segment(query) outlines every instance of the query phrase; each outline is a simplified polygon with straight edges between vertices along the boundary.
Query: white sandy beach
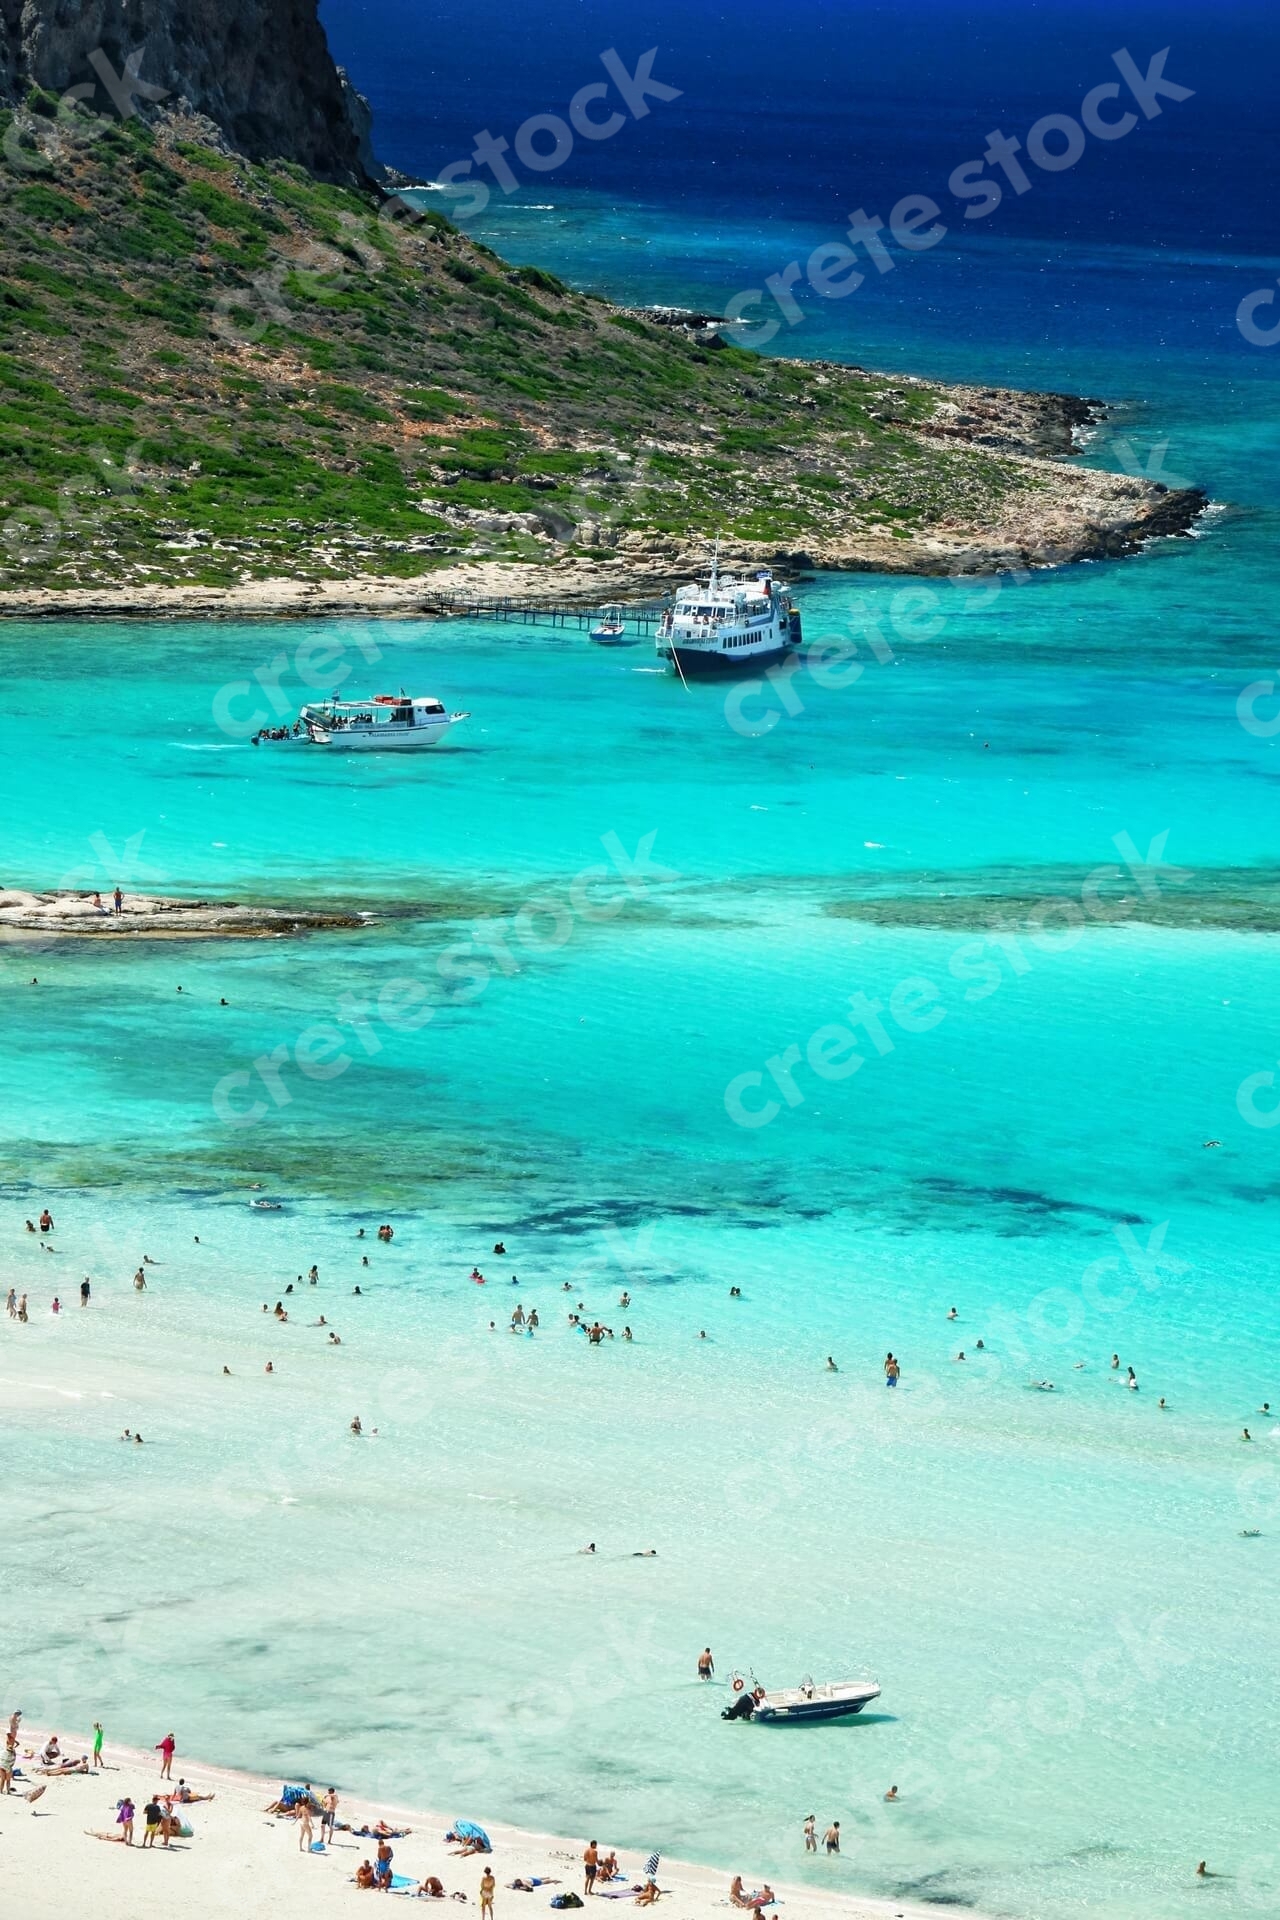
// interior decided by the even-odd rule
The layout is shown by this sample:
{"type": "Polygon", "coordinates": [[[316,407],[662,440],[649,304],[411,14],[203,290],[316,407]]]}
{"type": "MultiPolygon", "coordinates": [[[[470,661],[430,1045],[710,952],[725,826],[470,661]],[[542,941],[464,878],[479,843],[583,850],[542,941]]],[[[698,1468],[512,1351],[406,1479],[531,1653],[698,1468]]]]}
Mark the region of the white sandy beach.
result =
{"type": "MultiPolygon", "coordinates": [[[[175,1915],[211,1920],[290,1920],[362,1910],[363,1892],[354,1885],[355,1869],[374,1854],[375,1842],[342,1831],[325,1851],[302,1856],[294,1823],[262,1811],[279,1795],[281,1781],[191,1762],[178,1749],[172,1775],[215,1800],[188,1808],[193,1837],[143,1851],[141,1809],[159,1782],[159,1756],[116,1746],[108,1739],[101,1773],[48,1780],[48,1791],[32,1806],[16,1795],[0,1800],[0,1874],[4,1912],[25,1918],[49,1908],[89,1913],[97,1920],[172,1920],[175,1915]],[[134,1847],[99,1842],[89,1829],[113,1830],[117,1802],[128,1793],[138,1808],[134,1847]]],[[[467,1907],[476,1910],[484,1857],[457,1859],[443,1841],[453,1817],[481,1820],[493,1843],[491,1862],[497,1885],[495,1920],[541,1916],[558,1886],[523,1893],[508,1888],[514,1878],[558,1880],[566,1891],[582,1892],[581,1858],[585,1840],[527,1832],[485,1819],[483,1809],[457,1808],[450,1817],[373,1803],[341,1791],[338,1818],[356,1826],[381,1818],[413,1830],[393,1843],[396,1875],[439,1876],[448,1894],[465,1893],[467,1907]]],[[[853,1858],[822,1859],[833,1885],[830,1894],[773,1883],[790,1920],[923,1920],[929,1909],[847,1894],[842,1887],[857,1877],[853,1858]]],[[[733,1871],[742,1871],[748,1891],[761,1884],[746,1861],[720,1871],[663,1858],[659,1868],[660,1908],[674,1920],[717,1920],[733,1911],[727,1892],[733,1871]]],[[[645,1855],[617,1848],[625,1885],[640,1882],[645,1855]]],[[[63,1753],[72,1757],[91,1751],[91,1737],[59,1733],[63,1753]]],[[[23,1726],[20,1750],[40,1749],[48,1732],[23,1726]]],[[[19,1789],[42,1781],[23,1760],[19,1789]]],[[[599,1833],[602,1854],[613,1845],[607,1833],[599,1833]]],[[[460,1902],[448,1901],[437,1909],[451,1913],[460,1902]]],[[[331,1783],[315,1776],[320,1792],[331,1783]]]]}

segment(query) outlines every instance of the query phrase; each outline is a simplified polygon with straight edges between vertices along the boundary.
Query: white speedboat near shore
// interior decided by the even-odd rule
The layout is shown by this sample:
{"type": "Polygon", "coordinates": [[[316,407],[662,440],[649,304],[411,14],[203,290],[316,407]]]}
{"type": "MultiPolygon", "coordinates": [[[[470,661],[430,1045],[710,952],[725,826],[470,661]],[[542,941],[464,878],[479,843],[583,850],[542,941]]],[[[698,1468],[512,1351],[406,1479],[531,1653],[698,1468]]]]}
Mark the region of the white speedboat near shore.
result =
{"type": "Polygon", "coordinates": [[[631,643],[628,635],[624,616],[620,606],[611,606],[605,610],[601,620],[590,629],[590,640],[599,645],[612,646],[627,645],[631,643]]]}
{"type": "Polygon", "coordinates": [[[749,1682],[736,1672],[730,1677],[735,1699],[722,1713],[723,1720],[746,1719],[767,1723],[805,1724],[853,1717],[881,1693],[878,1683],[871,1681],[853,1681],[817,1684],[807,1676],[797,1687],[788,1689],[766,1689],[752,1678],[749,1682]]]}
{"type": "Polygon", "coordinates": [[[330,700],[305,704],[292,728],[265,729],[253,737],[252,744],[314,745],[340,751],[419,750],[435,746],[454,725],[470,717],[467,712],[448,713],[440,700],[430,696],[410,697],[402,692],[398,695],[380,695],[366,701],[330,700]]]}

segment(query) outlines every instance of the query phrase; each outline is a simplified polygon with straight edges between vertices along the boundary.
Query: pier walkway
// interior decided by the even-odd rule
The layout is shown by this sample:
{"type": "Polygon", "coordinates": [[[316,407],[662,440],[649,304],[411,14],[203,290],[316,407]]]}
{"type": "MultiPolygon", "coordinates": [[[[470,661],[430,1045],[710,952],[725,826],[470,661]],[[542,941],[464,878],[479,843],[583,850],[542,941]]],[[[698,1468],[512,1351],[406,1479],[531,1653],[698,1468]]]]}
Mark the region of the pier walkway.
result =
{"type": "Polygon", "coordinates": [[[666,599],[628,604],[619,602],[595,607],[540,604],[516,597],[487,597],[478,595],[426,593],[420,603],[425,613],[442,617],[464,617],[495,621],[517,621],[523,624],[544,624],[582,629],[597,625],[615,605],[628,630],[651,636],[671,601],[666,599]]]}

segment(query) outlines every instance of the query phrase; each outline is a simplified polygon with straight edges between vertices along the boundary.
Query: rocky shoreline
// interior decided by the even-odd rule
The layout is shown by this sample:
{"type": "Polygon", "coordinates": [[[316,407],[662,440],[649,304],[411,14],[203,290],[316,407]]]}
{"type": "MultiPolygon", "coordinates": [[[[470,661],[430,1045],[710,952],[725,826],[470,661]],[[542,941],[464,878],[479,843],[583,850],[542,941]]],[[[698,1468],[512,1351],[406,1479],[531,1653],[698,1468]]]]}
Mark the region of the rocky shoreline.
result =
{"type": "Polygon", "coordinates": [[[113,939],[128,938],[250,938],[279,937],[323,930],[361,928],[368,923],[363,915],[341,910],[311,910],[128,894],[123,895],[121,914],[115,915],[110,897],[63,890],[40,892],[11,888],[0,891],[0,938],[5,934],[113,939]]]}
{"type": "MultiPolygon", "coordinates": [[[[438,613],[437,599],[509,597],[530,605],[594,606],[660,597],[705,571],[711,553],[708,541],[632,532],[609,557],[550,552],[544,561],[465,557],[410,578],[374,571],[334,579],[257,578],[225,586],[137,583],[67,588],[0,589],[0,618],[193,618],[425,617],[438,613]]],[[[724,567],[744,570],[767,563],[791,574],[809,570],[927,576],[977,576],[1133,556],[1154,539],[1188,536],[1210,501],[1201,489],[1174,489],[1137,477],[1063,465],[1051,458],[1006,451],[1027,477],[1005,516],[992,526],[976,526],[957,516],[908,534],[886,528],[854,529],[843,537],[812,539],[801,549],[726,540],[720,553],[724,567]]],[[[965,430],[932,421],[919,432],[945,436],[965,430]]]]}

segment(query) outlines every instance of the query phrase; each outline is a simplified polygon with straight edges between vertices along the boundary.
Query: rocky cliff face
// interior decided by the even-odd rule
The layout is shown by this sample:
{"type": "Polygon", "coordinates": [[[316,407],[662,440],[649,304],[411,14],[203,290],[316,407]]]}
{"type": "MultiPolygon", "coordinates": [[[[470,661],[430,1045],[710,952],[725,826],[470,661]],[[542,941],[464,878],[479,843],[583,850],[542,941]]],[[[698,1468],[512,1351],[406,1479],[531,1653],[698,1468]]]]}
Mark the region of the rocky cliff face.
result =
{"type": "Polygon", "coordinates": [[[128,97],[127,62],[143,84],[132,93],[135,109],[145,112],[186,107],[213,120],[233,146],[253,159],[285,158],[329,179],[363,180],[374,170],[368,142],[368,108],[334,65],[317,12],[317,0],[0,0],[0,98],[15,103],[34,85],[59,96],[74,87],[95,87],[91,100],[100,110],[121,109],[121,99],[111,102],[112,80],[122,99],[128,97]]]}

